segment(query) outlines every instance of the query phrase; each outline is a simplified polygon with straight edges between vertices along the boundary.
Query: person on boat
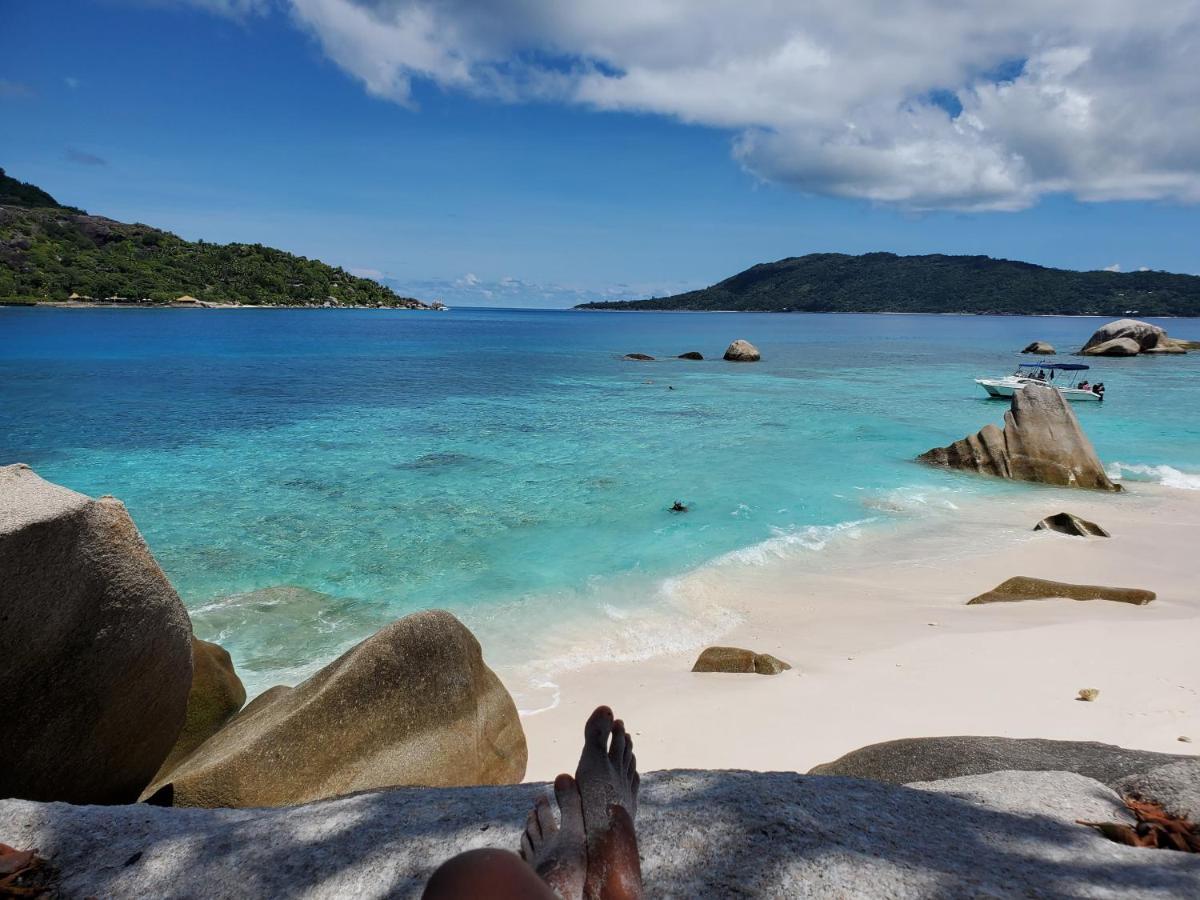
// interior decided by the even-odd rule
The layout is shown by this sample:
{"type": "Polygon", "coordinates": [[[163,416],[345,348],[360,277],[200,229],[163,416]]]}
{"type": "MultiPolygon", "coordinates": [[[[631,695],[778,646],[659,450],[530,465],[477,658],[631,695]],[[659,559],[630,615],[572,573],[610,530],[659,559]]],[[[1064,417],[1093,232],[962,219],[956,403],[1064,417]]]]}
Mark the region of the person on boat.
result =
{"type": "Polygon", "coordinates": [[[1085,378],[1078,386],[1080,390],[1089,390],[1090,386],[1089,382],[1085,378]]]}
{"type": "Polygon", "coordinates": [[[502,849],[472,849],[449,859],[434,872],[421,895],[427,900],[474,898],[485,900],[581,900],[585,897],[618,900],[640,900],[643,894],[635,821],[640,781],[632,741],[623,724],[607,706],[599,706],[588,719],[584,731],[584,746],[575,775],[561,774],[554,781],[554,792],[559,811],[558,822],[546,797],[539,797],[528,815],[518,854],[502,849]]]}
{"type": "Polygon", "coordinates": [[[1036,377],[1040,381],[1046,381],[1046,374],[1044,370],[1039,370],[1036,377]]]}

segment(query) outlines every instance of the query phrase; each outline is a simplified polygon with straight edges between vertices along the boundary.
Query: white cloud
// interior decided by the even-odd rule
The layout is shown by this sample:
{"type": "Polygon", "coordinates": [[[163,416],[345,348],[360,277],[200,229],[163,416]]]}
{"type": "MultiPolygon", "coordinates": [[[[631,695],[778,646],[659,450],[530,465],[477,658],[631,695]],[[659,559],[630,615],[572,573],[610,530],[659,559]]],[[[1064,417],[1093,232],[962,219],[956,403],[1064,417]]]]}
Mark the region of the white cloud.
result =
{"type": "MultiPolygon", "coordinates": [[[[554,101],[610,110],[646,112],[733,131],[733,156],[755,176],[815,193],[862,198],[917,209],[1009,210],[1027,207],[1047,193],[1068,193],[1086,201],[1130,199],[1200,202],[1200,91],[1196,90],[1196,48],[1200,43],[1200,0],[1159,0],[1151,5],[1122,0],[983,0],[811,0],[803,4],[761,0],[404,0],[290,0],[293,18],[315,36],[328,56],[374,94],[411,107],[413,79],[504,101],[554,101]]],[[[264,9],[266,0],[189,0],[221,10],[247,12],[264,9]]]]}
{"type": "Polygon", "coordinates": [[[496,281],[485,280],[472,273],[455,279],[431,279],[415,281],[384,277],[383,282],[401,294],[425,300],[441,300],[451,305],[474,306],[558,308],[568,308],[582,303],[607,300],[641,299],[653,296],[665,296],[696,288],[701,285],[687,282],[635,285],[622,283],[598,287],[527,281],[511,276],[505,276],[496,281]]]}
{"type": "Polygon", "coordinates": [[[1121,265],[1118,263],[1114,263],[1110,265],[1103,268],[1103,271],[1112,272],[1121,272],[1121,265]]]}
{"type": "Polygon", "coordinates": [[[78,89],[81,83],[78,78],[70,76],[64,76],[63,80],[65,85],[72,90],[78,89]]]}

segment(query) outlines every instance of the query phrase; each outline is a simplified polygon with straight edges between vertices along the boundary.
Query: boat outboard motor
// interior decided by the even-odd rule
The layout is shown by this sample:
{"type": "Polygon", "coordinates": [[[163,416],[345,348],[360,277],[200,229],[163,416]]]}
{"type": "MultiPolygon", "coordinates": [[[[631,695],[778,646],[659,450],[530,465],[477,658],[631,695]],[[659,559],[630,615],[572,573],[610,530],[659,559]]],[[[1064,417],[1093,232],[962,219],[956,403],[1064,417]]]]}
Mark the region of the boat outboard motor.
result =
{"type": "Polygon", "coordinates": [[[1105,390],[1104,384],[1101,382],[1093,385],[1092,390],[1102,401],[1105,390]]]}

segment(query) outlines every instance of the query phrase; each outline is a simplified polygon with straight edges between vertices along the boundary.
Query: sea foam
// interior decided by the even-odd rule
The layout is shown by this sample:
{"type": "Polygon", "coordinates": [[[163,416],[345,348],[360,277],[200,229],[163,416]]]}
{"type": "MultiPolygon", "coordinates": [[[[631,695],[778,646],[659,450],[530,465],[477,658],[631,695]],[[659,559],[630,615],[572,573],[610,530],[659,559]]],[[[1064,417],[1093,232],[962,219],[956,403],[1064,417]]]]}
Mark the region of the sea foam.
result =
{"type": "Polygon", "coordinates": [[[1113,462],[1108,469],[1108,476],[1114,480],[1146,481],[1158,483],[1171,488],[1187,490],[1200,490],[1200,473],[1187,473],[1168,465],[1148,465],[1113,462]]]}

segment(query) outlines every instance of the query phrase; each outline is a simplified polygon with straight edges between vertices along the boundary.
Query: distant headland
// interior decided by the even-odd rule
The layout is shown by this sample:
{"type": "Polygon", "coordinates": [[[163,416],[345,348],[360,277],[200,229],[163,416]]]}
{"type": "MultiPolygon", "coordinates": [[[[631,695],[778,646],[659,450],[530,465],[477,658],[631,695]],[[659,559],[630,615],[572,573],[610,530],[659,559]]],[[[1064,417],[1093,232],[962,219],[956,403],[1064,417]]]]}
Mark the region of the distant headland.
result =
{"type": "Polygon", "coordinates": [[[62,204],[44,190],[10,177],[0,168],[0,304],[26,304],[217,307],[242,306],[345,307],[430,309],[442,306],[402,296],[373,280],[352,275],[344,269],[258,244],[193,242],[148,225],[123,223],[62,204]]]}
{"type": "Polygon", "coordinates": [[[1051,268],[1024,262],[980,256],[926,255],[904,256],[881,252],[858,255],[819,253],[759,264],[709,287],[662,298],[586,303],[575,308],[599,310],[637,310],[990,314],[1001,315],[1200,316],[1200,276],[1153,271],[1127,272],[1095,271],[1083,272],[1051,268]]]}

